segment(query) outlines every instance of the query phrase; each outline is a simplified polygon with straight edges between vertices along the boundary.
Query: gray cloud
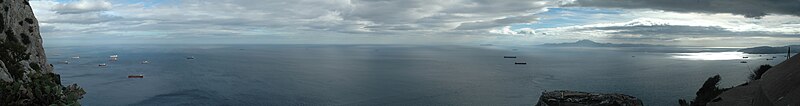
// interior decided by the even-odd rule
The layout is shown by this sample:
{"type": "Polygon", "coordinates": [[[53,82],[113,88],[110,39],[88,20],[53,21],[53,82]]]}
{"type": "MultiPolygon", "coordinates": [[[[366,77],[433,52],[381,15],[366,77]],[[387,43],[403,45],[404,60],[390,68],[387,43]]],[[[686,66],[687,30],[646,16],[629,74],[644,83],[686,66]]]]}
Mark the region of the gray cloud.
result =
{"type": "MultiPolygon", "coordinates": [[[[467,39],[497,39],[499,35],[527,36],[531,39],[571,39],[577,37],[604,37],[604,35],[590,35],[596,32],[588,31],[582,35],[570,35],[532,29],[511,29],[504,27],[519,23],[533,23],[546,8],[559,7],[573,0],[191,0],[159,1],[155,2],[118,0],[106,1],[86,0],[67,3],[62,3],[55,0],[34,0],[30,3],[43,27],[43,36],[62,36],[92,38],[86,36],[111,36],[122,39],[126,37],[157,39],[212,39],[229,37],[227,39],[247,38],[278,39],[288,39],[298,41],[310,41],[334,39],[358,43],[362,41],[383,43],[392,39],[435,41],[467,41],[467,39]]],[[[766,32],[738,32],[716,27],[707,27],[666,25],[662,26],[611,26],[582,29],[597,31],[617,31],[606,34],[615,39],[676,39],[682,37],[709,36],[789,36],[791,35],[766,32]],[[642,35],[638,38],[624,35],[642,35]]],[[[721,1],[699,1],[707,4],[689,4],[688,8],[681,8],[679,4],[687,1],[614,1],[596,1],[580,0],[571,6],[630,8],[648,8],[672,11],[687,12],[744,14],[750,17],[759,17],[765,14],[787,14],[796,15],[796,12],[788,11],[788,6],[762,7],[733,7],[729,10],[719,6],[721,1]],[[706,5],[714,5],[717,7],[701,7],[706,5]],[[760,11],[742,11],[750,9],[760,11]]],[[[767,1],[764,5],[772,6],[777,4],[765,4],[773,1],[767,1]]],[[[728,16],[745,19],[741,16],[728,16]]],[[[735,4],[744,1],[734,1],[735,4]]],[[[398,40],[394,42],[406,43],[398,40]]]]}
{"type": "Polygon", "coordinates": [[[48,18],[42,19],[42,23],[53,24],[60,31],[77,31],[87,33],[100,33],[86,35],[96,35],[126,32],[143,32],[170,35],[181,34],[200,35],[222,35],[226,33],[233,35],[263,33],[276,33],[289,35],[304,34],[299,36],[360,34],[369,35],[395,35],[448,34],[453,31],[476,30],[486,31],[491,28],[505,26],[516,23],[526,23],[535,21],[533,14],[540,12],[549,7],[553,7],[566,3],[558,0],[506,0],[502,1],[486,0],[287,0],[222,0],[161,2],[157,5],[141,5],[146,3],[122,4],[105,4],[111,2],[101,1],[90,3],[86,0],[68,4],[44,1],[34,2],[34,6],[50,6],[55,14],[48,14],[40,11],[37,15],[50,15],[55,18],[48,18]],[[186,29],[201,30],[193,34],[186,29]],[[72,24],[87,24],[78,27],[72,24]],[[51,5],[46,3],[57,3],[51,5]],[[60,24],[70,24],[66,26],[60,24]]]}
{"type": "Polygon", "coordinates": [[[41,21],[41,22],[46,23],[59,23],[80,24],[94,24],[112,21],[122,19],[122,17],[113,15],[98,13],[86,13],[82,14],[66,14],[62,15],[57,18],[46,20],[41,21]]]}
{"type": "Polygon", "coordinates": [[[800,37],[800,34],[790,34],[773,32],[755,31],[731,31],[724,28],[719,27],[715,26],[697,26],[675,25],[636,25],[632,26],[618,26],[596,27],[585,28],[579,30],[598,30],[613,31],[609,33],[611,39],[643,40],[673,40],[683,38],[698,38],[721,37],[779,37],[777,38],[786,37],[800,37]]]}
{"type": "Polygon", "coordinates": [[[755,18],[759,18],[769,14],[783,14],[800,16],[800,1],[796,0],[577,0],[573,6],[600,7],[622,8],[633,9],[653,9],[670,11],[683,12],[712,13],[729,13],[743,15],[746,17],[755,18]]]}
{"type": "Polygon", "coordinates": [[[482,29],[493,28],[499,26],[503,26],[516,23],[530,23],[536,21],[536,19],[534,15],[527,15],[529,16],[525,16],[507,17],[505,18],[488,21],[474,22],[463,23],[459,25],[459,26],[454,29],[458,30],[471,30],[482,29]]]}

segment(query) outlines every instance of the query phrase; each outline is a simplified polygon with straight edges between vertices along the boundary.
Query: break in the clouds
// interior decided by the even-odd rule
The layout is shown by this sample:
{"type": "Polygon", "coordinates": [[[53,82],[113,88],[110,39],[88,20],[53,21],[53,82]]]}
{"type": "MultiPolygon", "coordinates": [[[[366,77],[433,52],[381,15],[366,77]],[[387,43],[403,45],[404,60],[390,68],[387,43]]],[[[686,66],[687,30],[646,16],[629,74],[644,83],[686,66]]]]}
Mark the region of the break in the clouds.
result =
{"type": "Polygon", "coordinates": [[[483,43],[511,43],[523,45],[587,39],[622,42],[668,43],[681,42],[702,42],[697,40],[716,40],[724,38],[793,38],[797,41],[800,24],[798,16],[798,1],[753,1],[747,0],[733,1],[711,0],[528,0],[177,0],[173,1],[127,0],[35,0],[30,2],[40,22],[42,32],[45,40],[66,41],[77,41],[156,43],[162,42],[195,43],[483,43]],[[625,25],[637,22],[658,23],[658,25],[625,25]],[[759,4],[753,6],[747,4],[759,4]]]}

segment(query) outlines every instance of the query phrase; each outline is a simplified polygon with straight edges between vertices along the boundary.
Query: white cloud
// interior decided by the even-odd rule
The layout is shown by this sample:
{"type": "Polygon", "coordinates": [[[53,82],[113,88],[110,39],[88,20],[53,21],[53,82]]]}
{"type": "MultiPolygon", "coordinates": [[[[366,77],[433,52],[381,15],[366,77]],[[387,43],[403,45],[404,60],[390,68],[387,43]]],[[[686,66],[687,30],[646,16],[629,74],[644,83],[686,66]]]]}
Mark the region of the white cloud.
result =
{"type": "Polygon", "coordinates": [[[532,35],[536,34],[536,31],[534,29],[530,28],[529,28],[511,29],[511,26],[503,26],[505,27],[497,28],[489,30],[489,33],[499,34],[514,35],[532,35]]]}
{"type": "Polygon", "coordinates": [[[52,8],[53,11],[55,11],[60,14],[77,14],[89,12],[93,12],[106,11],[111,9],[113,5],[109,2],[105,0],[80,0],[75,2],[69,3],[63,3],[55,5],[52,8]]]}

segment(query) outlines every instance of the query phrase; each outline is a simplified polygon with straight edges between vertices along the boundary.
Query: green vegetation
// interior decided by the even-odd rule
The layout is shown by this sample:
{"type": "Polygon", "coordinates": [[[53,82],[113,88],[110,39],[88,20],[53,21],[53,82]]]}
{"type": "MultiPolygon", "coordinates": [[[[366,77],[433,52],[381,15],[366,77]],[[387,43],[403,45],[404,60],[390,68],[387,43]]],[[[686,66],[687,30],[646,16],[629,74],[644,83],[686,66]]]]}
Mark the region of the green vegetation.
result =
{"type": "Polygon", "coordinates": [[[75,85],[71,85],[68,87],[64,87],[60,85],[60,78],[57,74],[49,73],[45,74],[37,73],[35,74],[28,74],[28,77],[32,80],[29,82],[23,82],[19,81],[9,82],[4,82],[0,81],[0,96],[0,104],[11,105],[35,105],[39,106],[50,105],[80,105],[78,101],[82,96],[86,92],[81,88],[80,88],[75,85]]]}
{"type": "Polygon", "coordinates": [[[15,80],[12,82],[6,82],[0,81],[0,104],[9,105],[80,105],[78,101],[85,92],[82,88],[77,87],[77,85],[72,85],[68,87],[63,87],[60,82],[60,76],[53,73],[44,73],[39,63],[29,63],[28,66],[35,71],[33,71],[26,74],[25,68],[21,61],[30,59],[29,55],[25,46],[17,42],[9,41],[6,38],[6,41],[0,41],[0,45],[5,49],[0,51],[0,59],[6,67],[11,76],[15,80]],[[29,81],[24,81],[25,76],[31,80],[29,81]]]}
{"type": "Polygon", "coordinates": [[[679,104],[682,106],[704,106],[709,102],[715,101],[719,101],[719,98],[715,99],[716,97],[725,91],[726,91],[732,88],[722,88],[718,87],[718,84],[721,79],[722,78],[718,75],[711,77],[706,80],[701,88],[696,92],[696,96],[694,100],[689,103],[688,103],[683,99],[679,99],[679,104]]]}
{"type": "MultiPolygon", "coordinates": [[[[708,103],[711,102],[718,101],[722,98],[715,98],[718,96],[722,93],[732,88],[722,88],[718,87],[718,84],[721,79],[722,78],[718,75],[711,77],[706,80],[701,88],[696,92],[696,96],[694,100],[689,103],[686,103],[686,101],[682,99],[679,100],[679,104],[682,106],[704,106],[708,103]]],[[[773,66],[766,64],[765,65],[761,65],[758,69],[753,70],[753,71],[754,72],[749,75],[750,82],[761,79],[762,75],[773,66]]],[[[748,85],[749,82],[739,85],[740,86],[744,86],[748,85]]]]}

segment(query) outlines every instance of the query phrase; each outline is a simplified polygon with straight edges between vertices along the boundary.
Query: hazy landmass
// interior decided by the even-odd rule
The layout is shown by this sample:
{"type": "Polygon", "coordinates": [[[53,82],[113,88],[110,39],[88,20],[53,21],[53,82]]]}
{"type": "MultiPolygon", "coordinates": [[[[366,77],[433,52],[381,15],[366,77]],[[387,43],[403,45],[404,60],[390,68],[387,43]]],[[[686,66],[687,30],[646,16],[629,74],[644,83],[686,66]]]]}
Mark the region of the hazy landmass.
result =
{"type": "Polygon", "coordinates": [[[623,43],[619,44],[611,43],[600,43],[589,40],[587,40],[583,39],[585,40],[580,40],[575,42],[559,43],[553,43],[543,44],[540,46],[555,47],[668,47],[670,46],[662,45],[642,44],[633,44],[623,43]]]}
{"type": "Polygon", "coordinates": [[[734,51],[738,49],[734,48],[719,48],[697,47],[689,47],[673,46],[665,45],[643,44],[616,43],[602,43],[596,42],[589,40],[580,40],[575,42],[559,43],[551,43],[539,45],[539,46],[544,47],[584,47],[600,49],[608,49],[620,51],[633,52],[646,52],[669,53],[686,53],[707,52],[717,52],[734,51]]]}
{"type": "Polygon", "coordinates": [[[750,54],[772,54],[783,53],[787,53],[787,51],[788,47],[791,47],[792,48],[791,52],[793,53],[797,53],[800,52],[800,45],[789,45],[789,46],[774,47],[768,46],[763,46],[748,48],[737,50],[740,52],[742,52],[750,54]]]}

